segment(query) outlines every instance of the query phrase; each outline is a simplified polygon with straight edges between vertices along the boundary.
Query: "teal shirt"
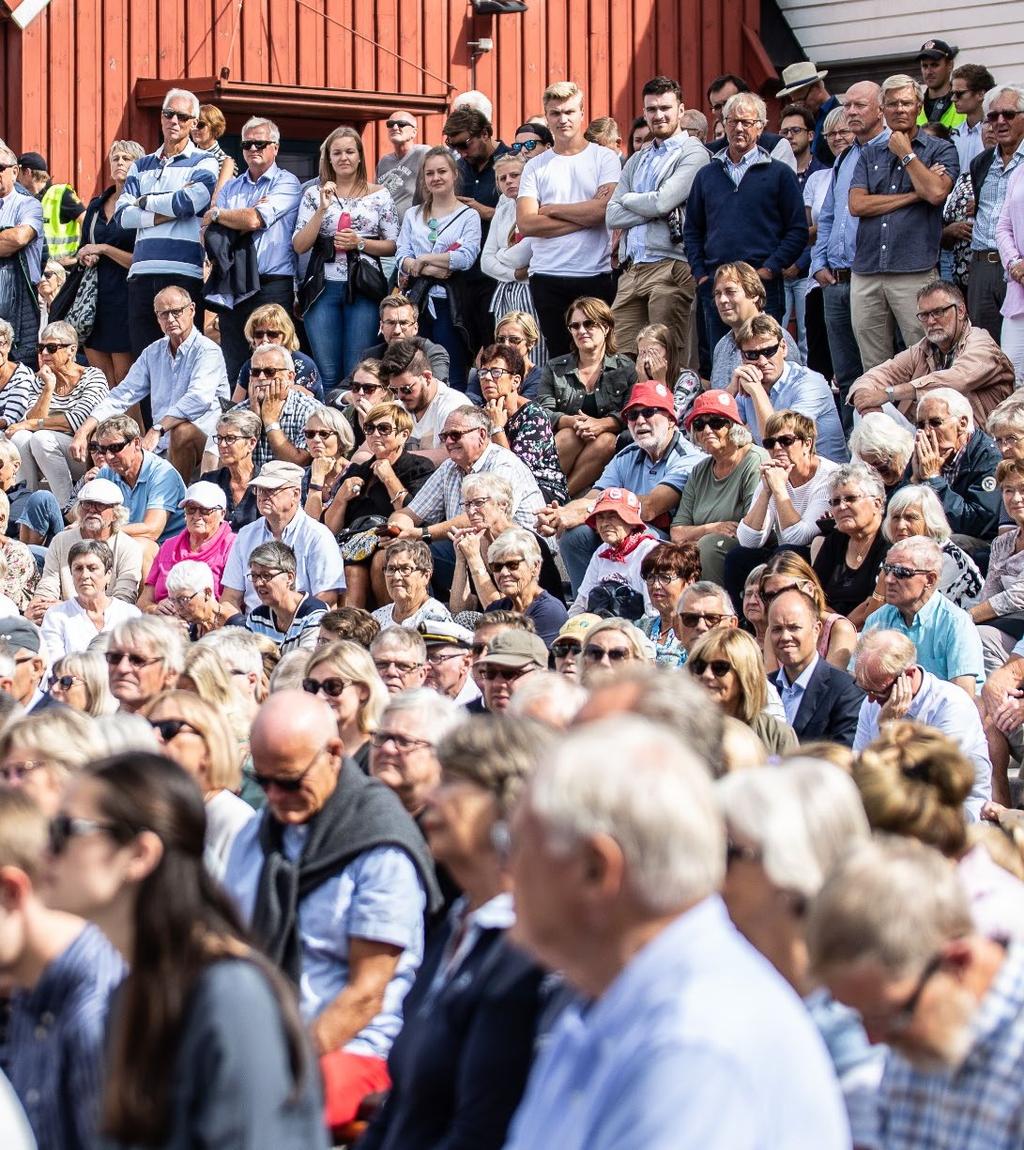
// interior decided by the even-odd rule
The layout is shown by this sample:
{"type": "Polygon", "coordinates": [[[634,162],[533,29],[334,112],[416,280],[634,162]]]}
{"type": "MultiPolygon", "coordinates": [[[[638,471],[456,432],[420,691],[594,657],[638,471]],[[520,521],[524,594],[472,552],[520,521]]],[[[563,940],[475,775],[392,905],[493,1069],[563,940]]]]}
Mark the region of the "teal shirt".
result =
{"type": "Polygon", "coordinates": [[[906,624],[897,608],[887,604],[871,614],[864,623],[864,632],[876,629],[891,629],[908,636],[918,649],[917,662],[938,678],[948,681],[961,676],[973,675],[978,689],[982,687],[985,678],[982,645],[977,629],[967,612],[936,592],[915,617],[910,627],[906,624]]]}

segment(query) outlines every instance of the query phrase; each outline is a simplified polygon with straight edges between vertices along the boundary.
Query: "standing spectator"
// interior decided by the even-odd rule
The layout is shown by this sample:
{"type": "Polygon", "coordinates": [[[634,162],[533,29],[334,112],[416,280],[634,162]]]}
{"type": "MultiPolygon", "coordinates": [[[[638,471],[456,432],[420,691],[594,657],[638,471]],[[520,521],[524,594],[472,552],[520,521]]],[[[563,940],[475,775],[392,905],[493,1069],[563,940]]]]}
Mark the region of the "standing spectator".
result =
{"type": "Polygon", "coordinates": [[[996,229],[996,238],[1001,262],[1006,274],[1005,296],[1000,309],[1002,320],[1000,341],[1003,351],[1013,364],[1015,388],[1024,387],[1024,185],[1019,174],[1015,174],[1009,182],[1004,203],[996,229]]]}
{"type": "Polygon", "coordinates": [[[215,158],[192,143],[189,132],[201,112],[199,102],[193,93],[172,87],[164,97],[161,115],[163,141],[160,149],[133,162],[116,206],[116,223],[125,230],[138,233],[128,274],[128,320],[133,356],[138,356],[163,334],[153,312],[156,295],[169,285],[184,288],[196,305],[196,327],[203,329],[202,285],[204,257],[200,237],[201,220],[211,201],[221,167],[215,158]]]}
{"type": "Polygon", "coordinates": [[[65,270],[73,266],[81,232],[79,222],[85,210],[72,185],[65,183],[54,183],[48,169],[47,160],[37,152],[28,152],[18,158],[20,166],[19,181],[41,204],[44,218],[44,247],[47,262],[51,261],[65,270]]]}
{"type": "MultiPolygon", "coordinates": [[[[742,93],[749,94],[750,88],[746,80],[735,74],[725,74],[712,80],[706,92],[707,98],[713,114],[713,139],[706,144],[712,155],[727,148],[728,144],[723,122],[725,105],[732,96],[742,93]]],[[[772,158],[781,161],[795,171],[795,159],[790,145],[786,139],[773,133],[765,131],[761,134],[761,145],[768,151],[772,158]]]]}
{"type": "Polygon", "coordinates": [[[610,237],[605,221],[607,203],[621,175],[621,165],[609,150],[584,139],[583,91],[571,80],[548,85],[543,94],[544,115],[554,140],[554,147],[527,166],[521,179],[516,218],[521,234],[534,238],[530,288],[550,356],[561,356],[571,350],[564,324],[566,309],[579,296],[593,296],[610,305],[614,297],[610,257],[610,237]]]}
{"type": "Polygon", "coordinates": [[[33,367],[37,359],[37,340],[40,321],[37,286],[41,278],[44,237],[44,226],[41,206],[34,196],[20,193],[16,187],[19,165],[17,155],[0,139],[0,226],[3,230],[0,234],[0,318],[10,324],[14,331],[13,343],[8,353],[10,359],[33,367]]]}
{"type": "Polygon", "coordinates": [[[211,202],[215,204],[225,183],[235,175],[237,170],[234,160],[224,151],[219,142],[226,130],[226,120],[220,109],[211,104],[201,104],[198,117],[191,132],[191,140],[198,148],[212,156],[219,164],[219,174],[211,202]]]}
{"type": "Polygon", "coordinates": [[[806,108],[811,118],[807,140],[800,136],[795,138],[786,132],[787,108],[782,111],[780,124],[780,135],[789,141],[796,159],[798,176],[812,157],[825,166],[831,162],[832,153],[824,132],[825,121],[829,113],[841,105],[838,97],[829,93],[824,83],[828,70],[819,70],[812,61],[801,61],[783,68],[782,75],[784,87],[774,95],[777,100],[789,100],[791,107],[798,105],[806,108]],[[801,161],[804,149],[809,149],[809,155],[801,161]]]}
{"type": "Polygon", "coordinates": [[[650,323],[664,323],[680,342],[685,344],[696,288],[681,242],[681,222],[694,176],[708,161],[707,150],[681,127],[682,93],[678,82],[661,75],[647,82],[642,89],[644,116],[651,133],[651,144],[629,158],[606,210],[607,227],[624,231],[625,257],[613,307],[623,352],[636,355],[638,331],[650,323]]]}
{"type": "Polygon", "coordinates": [[[800,188],[792,171],[757,144],[766,124],[766,106],[761,98],[744,92],[730,98],[723,111],[728,147],[714,154],[711,162],[696,174],[688,200],[684,226],[684,244],[696,282],[711,346],[727,333],[714,305],[713,292],[714,273],[721,264],[742,260],[754,267],[765,285],[766,311],[780,321],[785,311],[784,269],[791,266],[807,245],[808,229],[800,188]]]}
{"type": "Polygon", "coordinates": [[[985,94],[997,85],[990,71],[982,65],[966,64],[955,69],[952,74],[949,93],[956,112],[964,117],[963,121],[952,129],[950,137],[958,152],[961,174],[968,170],[973,159],[984,150],[982,131],[985,121],[983,102],[985,94]]]}
{"type": "Polygon", "coordinates": [[[82,226],[82,243],[77,252],[77,260],[83,267],[95,267],[97,271],[97,296],[95,318],[91,331],[84,341],[87,359],[91,365],[103,371],[111,388],[116,387],[124,378],[132,362],[130,334],[124,320],[128,310],[127,274],[131,265],[136,233],[124,229],[116,220],[116,209],[131,165],[145,154],[142,145],[133,140],[114,140],[107,157],[113,183],[90,202],[82,226]]]}
{"type": "Polygon", "coordinates": [[[214,276],[225,250],[236,261],[241,261],[245,236],[255,250],[259,290],[239,299],[227,286],[221,291],[207,292],[208,302],[219,311],[220,342],[229,380],[234,382],[249,351],[245,332],[247,321],[257,308],[274,302],[292,310],[296,261],[291,242],[301,192],[297,177],[276,164],[281,133],[273,121],[253,116],[241,129],[241,147],[248,170],[224,184],[216,204],[204,216],[207,248],[214,263],[214,276]]]}
{"type": "Polygon", "coordinates": [[[343,126],[331,132],[320,147],[319,179],[302,192],[291,243],[299,255],[312,251],[321,258],[310,260],[300,292],[305,326],[326,393],[332,391],[363,356],[363,350],[372,342],[378,322],[378,299],[360,293],[351,280],[359,260],[372,264],[395,253],[399,229],[398,214],[388,189],[368,182],[362,138],[354,128],[343,126]]]}
{"type": "Polygon", "coordinates": [[[917,57],[925,90],[922,105],[917,120],[918,124],[937,123],[951,130],[963,122],[964,117],[958,109],[953,98],[951,80],[955,59],[959,52],[958,48],[938,39],[930,39],[924,43],[917,57]]]}
{"type": "Polygon", "coordinates": [[[375,176],[377,182],[390,192],[395,204],[400,224],[411,207],[417,202],[416,197],[419,171],[429,146],[415,143],[418,130],[416,119],[412,113],[404,110],[397,110],[385,121],[392,149],[391,153],[382,155],[377,164],[375,176]]]}
{"type": "Polygon", "coordinates": [[[851,289],[851,316],[864,371],[892,357],[897,326],[907,347],[925,334],[916,316],[916,292],[933,278],[941,242],[943,205],[959,173],[959,161],[953,144],[921,131],[916,120],[921,109],[920,88],[910,77],[900,74],[888,77],[881,87],[883,112],[891,134],[885,139],[878,138],[861,152],[850,187],[849,211],[859,219],[851,289]]]}

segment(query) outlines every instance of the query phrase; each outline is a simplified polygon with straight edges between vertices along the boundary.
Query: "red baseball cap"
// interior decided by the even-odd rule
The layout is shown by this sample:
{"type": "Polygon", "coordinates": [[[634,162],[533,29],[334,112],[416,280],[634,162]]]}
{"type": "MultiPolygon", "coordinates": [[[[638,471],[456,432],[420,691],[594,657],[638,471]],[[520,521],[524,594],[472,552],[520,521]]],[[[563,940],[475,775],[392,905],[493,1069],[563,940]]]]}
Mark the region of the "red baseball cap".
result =
{"type": "Polygon", "coordinates": [[[642,517],[640,500],[633,492],[620,488],[608,488],[601,493],[586,521],[587,525],[594,529],[596,517],[599,513],[611,511],[617,514],[623,521],[632,526],[644,526],[645,522],[642,517]]]}
{"type": "Polygon", "coordinates": [[[656,381],[642,380],[634,384],[627,402],[622,409],[623,413],[633,407],[649,407],[663,410],[674,418],[675,414],[674,398],[672,392],[665,384],[656,381]]]}
{"type": "Polygon", "coordinates": [[[701,393],[696,399],[693,406],[687,414],[684,421],[684,425],[687,431],[698,416],[717,416],[726,418],[735,423],[740,424],[744,423],[737,406],[735,399],[728,391],[713,389],[701,393]]]}

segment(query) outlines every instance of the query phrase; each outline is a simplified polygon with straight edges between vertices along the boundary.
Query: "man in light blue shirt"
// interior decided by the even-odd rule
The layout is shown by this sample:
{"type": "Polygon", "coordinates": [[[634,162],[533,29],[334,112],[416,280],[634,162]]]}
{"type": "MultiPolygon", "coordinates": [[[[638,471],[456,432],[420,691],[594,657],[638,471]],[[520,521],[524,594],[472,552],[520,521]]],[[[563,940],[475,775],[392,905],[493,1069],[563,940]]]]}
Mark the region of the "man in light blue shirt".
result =
{"type": "Polygon", "coordinates": [[[537,1058],[504,1150],[623,1150],[847,1150],[851,1139],[843,1102],[824,1043],[792,986],[735,930],[717,893],[725,875],[726,835],[707,769],[670,731],[637,717],[620,715],[579,728],[537,765],[513,819],[512,862],[519,938],[542,963],[560,971],[581,998],[561,1017],[537,1058]],[[600,763],[601,786],[592,785],[596,763],[600,763]]]}
{"type": "MultiPolygon", "coordinates": [[[[233,385],[250,349],[244,330],[247,320],[258,307],[273,303],[280,304],[289,315],[293,306],[296,255],[291,243],[300,197],[300,184],[296,176],[277,165],[280,137],[279,128],[272,120],[253,116],[241,129],[241,145],[248,169],[225,184],[214,207],[207,212],[203,222],[207,228],[216,225],[236,234],[250,235],[256,252],[260,289],[242,299],[223,294],[212,294],[207,297],[211,306],[220,311],[221,347],[229,379],[233,385]]],[[[214,234],[207,231],[207,245],[211,245],[214,234]]]]}
{"type": "Polygon", "coordinates": [[[985,677],[982,642],[976,626],[967,612],[948,600],[938,590],[944,554],[934,541],[924,536],[915,536],[894,544],[883,563],[885,605],[869,615],[862,630],[885,629],[899,631],[915,644],[919,664],[938,678],[962,687],[972,699],[983,685],[985,677]]]}

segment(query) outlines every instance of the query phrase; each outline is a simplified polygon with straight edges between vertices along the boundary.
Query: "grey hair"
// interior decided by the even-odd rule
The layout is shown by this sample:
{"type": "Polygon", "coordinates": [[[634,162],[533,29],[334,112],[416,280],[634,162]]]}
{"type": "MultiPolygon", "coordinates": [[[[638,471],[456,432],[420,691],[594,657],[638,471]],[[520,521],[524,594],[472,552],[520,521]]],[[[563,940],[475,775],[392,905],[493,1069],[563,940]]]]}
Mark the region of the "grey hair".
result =
{"type": "Polygon", "coordinates": [[[116,139],[109,146],[107,155],[108,159],[116,153],[120,153],[128,156],[134,161],[142,157],[146,154],[143,145],[137,141],[129,139],[116,139]]]}
{"type": "Polygon", "coordinates": [[[915,413],[919,415],[923,404],[931,400],[936,400],[944,403],[950,416],[956,419],[967,419],[967,432],[973,432],[975,428],[972,408],[969,401],[959,392],[947,387],[941,387],[928,390],[921,394],[917,404],[915,413]]]}
{"type": "Polygon", "coordinates": [[[850,435],[849,446],[855,462],[862,461],[865,455],[880,459],[891,460],[900,471],[904,470],[914,451],[914,435],[884,412],[872,412],[863,416],[850,435]]]}
{"type": "MultiPolygon", "coordinates": [[[[0,464],[11,463],[17,462],[20,468],[21,457],[18,448],[9,440],[5,436],[0,439],[0,464]]],[[[2,325],[0,327],[0,336],[3,335],[2,325]]],[[[0,321],[1,325],[7,321],[0,321]]]]}
{"type": "Polygon", "coordinates": [[[297,560],[295,552],[291,546],[280,541],[272,540],[255,547],[249,556],[249,563],[270,568],[277,568],[284,572],[294,575],[297,570],[297,560]]]}
{"type": "Polygon", "coordinates": [[[277,365],[293,372],[295,371],[295,362],[291,351],[280,344],[261,344],[253,350],[250,359],[250,364],[258,356],[264,356],[274,352],[281,357],[284,362],[277,365]]]}
{"type": "Polygon", "coordinates": [[[180,88],[171,88],[166,92],[162,105],[162,110],[169,110],[170,102],[175,99],[181,99],[187,101],[190,107],[190,111],[192,116],[197,118],[200,113],[200,102],[197,96],[193,93],[187,90],[180,88]]]}
{"type": "Polygon", "coordinates": [[[67,344],[77,350],[79,342],[79,335],[77,329],[67,321],[53,321],[45,326],[39,337],[40,341],[54,340],[67,344]]]}
{"type": "Polygon", "coordinates": [[[924,298],[934,294],[945,295],[950,301],[955,303],[959,306],[965,306],[965,299],[959,287],[937,276],[924,284],[916,293],[916,299],[919,304],[924,298]]]}
{"type": "Polygon", "coordinates": [[[319,403],[310,413],[306,421],[306,425],[315,418],[335,433],[339,443],[339,455],[348,458],[355,446],[354,432],[350,423],[340,410],[319,403]]]}
{"type": "Polygon", "coordinates": [[[471,405],[464,405],[450,411],[445,420],[445,425],[455,415],[468,424],[469,429],[478,428],[483,430],[490,436],[492,427],[490,419],[484,409],[471,405]]]}
{"type": "MultiPolygon", "coordinates": [[[[131,511],[124,503],[112,506],[113,516],[110,533],[115,534],[131,519],[131,511]]],[[[73,521],[78,522],[81,516],[80,504],[77,497],[71,506],[71,517],[73,521]]],[[[3,442],[0,442],[0,459],[3,455],[3,442]]]]}
{"type": "Polygon", "coordinates": [[[740,448],[748,445],[753,442],[753,437],[749,429],[745,424],[731,423],[727,433],[727,437],[730,444],[735,447],[740,448]]]}
{"type": "Polygon", "coordinates": [[[919,507],[924,521],[926,537],[941,545],[951,538],[952,532],[950,524],[938,496],[932,488],[924,485],[910,484],[896,491],[890,498],[882,528],[883,536],[892,542],[891,525],[892,518],[913,506],[919,507]]]}
{"type": "Polygon", "coordinates": [[[834,108],[826,115],[822,129],[823,134],[827,134],[833,132],[841,120],[845,120],[846,116],[846,109],[841,105],[834,108]]]}
{"type": "Polygon", "coordinates": [[[534,534],[520,527],[513,527],[503,532],[495,538],[488,549],[487,556],[488,562],[499,562],[517,554],[530,565],[539,565],[542,560],[541,551],[534,534]]]}
{"type": "Polygon", "coordinates": [[[764,100],[754,93],[749,91],[736,93],[727,100],[723,109],[723,121],[730,117],[735,106],[742,104],[753,106],[758,120],[763,125],[767,123],[767,109],[764,100]]]}
{"type": "Polygon", "coordinates": [[[240,134],[243,140],[248,129],[259,127],[266,127],[271,138],[274,142],[279,143],[281,138],[280,131],[276,123],[269,119],[261,117],[253,116],[242,126],[240,134]]]}
{"type": "Polygon", "coordinates": [[[240,435],[247,438],[259,439],[262,432],[262,422],[259,416],[254,411],[244,408],[236,408],[223,413],[219,418],[217,427],[226,426],[232,428],[240,435]]]}
{"type": "Polygon", "coordinates": [[[386,647],[401,650],[413,655],[423,664],[426,660],[426,645],[422,636],[416,631],[396,625],[383,628],[370,644],[370,651],[371,655],[386,647]]]}
{"type": "Polygon", "coordinates": [[[9,344],[13,344],[15,336],[14,328],[6,319],[0,318],[0,338],[5,339],[9,344]]]}
{"type": "Polygon", "coordinates": [[[380,724],[384,723],[386,717],[395,714],[417,714],[422,716],[420,736],[436,747],[443,738],[466,718],[465,710],[453,701],[430,688],[420,687],[401,692],[388,698],[380,717],[380,724]]]}
{"type": "Polygon", "coordinates": [[[919,105],[923,100],[922,86],[907,74],[895,74],[885,79],[880,86],[880,98],[883,105],[887,95],[891,92],[900,91],[908,88],[913,89],[919,105]]]}
{"type": "Polygon", "coordinates": [[[504,506],[510,514],[512,509],[514,500],[512,486],[506,479],[492,472],[476,473],[471,472],[463,479],[461,491],[463,503],[468,499],[482,497],[490,498],[500,505],[504,506]]]}
{"type": "Polygon", "coordinates": [[[189,592],[214,591],[214,579],[212,570],[207,564],[191,560],[183,560],[173,565],[169,570],[166,577],[166,588],[168,596],[189,592]]]}
{"type": "Polygon", "coordinates": [[[305,676],[310,652],[304,649],[290,651],[284,654],[271,674],[269,681],[269,690],[272,694],[283,690],[300,689],[305,676]]]}
{"type": "Polygon", "coordinates": [[[857,644],[855,654],[855,665],[860,669],[868,658],[877,659],[880,667],[886,674],[893,675],[901,674],[915,664],[917,656],[917,650],[912,640],[901,632],[888,629],[875,629],[862,634],[857,644]]]}
{"type": "Polygon", "coordinates": [[[1016,390],[988,413],[986,428],[989,435],[995,436],[1001,430],[1008,430],[1019,433],[1024,434],[1024,394],[1016,390]]]}
{"type": "Polygon", "coordinates": [[[94,556],[100,560],[103,565],[105,572],[109,573],[113,570],[114,557],[110,547],[107,543],[101,540],[89,539],[82,539],[71,546],[68,553],[67,560],[69,569],[73,566],[75,560],[83,556],[94,556]]]}
{"type": "Polygon", "coordinates": [[[974,926],[966,891],[956,870],[938,851],[910,837],[894,836],[859,842],[834,868],[811,907],[805,930],[812,967],[819,975],[844,966],[876,963],[892,978],[916,977],[947,941],[973,933],[974,926]]]}
{"type": "Polygon", "coordinates": [[[207,646],[216,653],[230,671],[237,671],[248,675],[253,673],[259,680],[264,672],[264,664],[261,650],[253,633],[236,627],[232,627],[214,631],[198,640],[194,647],[207,646]]]}
{"type": "Polygon", "coordinates": [[[53,676],[72,675],[81,679],[85,687],[88,701],[85,713],[94,717],[115,712],[118,704],[109,689],[109,677],[105,661],[101,652],[92,650],[82,652],[73,652],[56,661],[52,669],[53,676]]]}
{"type": "Polygon", "coordinates": [[[18,167],[18,155],[0,138],[0,157],[6,157],[6,162],[18,167]]]}
{"type": "Polygon", "coordinates": [[[143,646],[152,651],[154,657],[159,657],[166,669],[180,674],[183,669],[185,645],[180,627],[177,622],[158,615],[144,615],[120,622],[109,633],[109,645],[120,647],[126,644],[143,646]]]}
{"type": "Polygon", "coordinates": [[[0,677],[5,678],[13,678],[16,671],[15,649],[4,641],[0,641],[0,677]]]}
{"type": "Polygon", "coordinates": [[[937,575],[941,574],[944,556],[942,550],[934,540],[924,536],[912,536],[903,540],[893,543],[886,559],[891,562],[898,562],[892,558],[894,553],[898,552],[907,554],[913,564],[920,569],[931,571],[937,575]]]}
{"type": "Polygon", "coordinates": [[[529,718],[563,729],[568,726],[589,696],[586,689],[573,680],[555,671],[541,670],[528,675],[509,701],[506,712],[510,717],[529,718]]]}
{"type": "Polygon", "coordinates": [[[845,485],[859,487],[864,495],[876,499],[883,507],[885,500],[885,488],[882,479],[874,468],[861,461],[842,465],[833,472],[828,481],[829,495],[833,494],[841,486],[845,485]]]}
{"type": "Polygon", "coordinates": [[[573,730],[540,761],[527,787],[529,808],[543,825],[550,851],[567,856],[587,839],[604,834],[615,840],[625,859],[625,882],[638,903],[649,913],[660,914],[681,910],[719,890],[725,873],[725,826],[717,808],[709,776],[693,754],[668,729],[633,715],[619,715],[573,730]]]}
{"type": "Polygon", "coordinates": [[[724,609],[724,613],[736,617],[737,612],[730,595],[721,585],[709,580],[699,580],[686,587],[681,594],[678,603],[682,602],[685,598],[713,597],[717,598],[724,609]]]}
{"type": "Polygon", "coordinates": [[[1024,112],[1024,86],[1015,84],[1000,84],[988,91],[985,95],[983,101],[983,112],[987,116],[996,100],[1005,93],[1011,93],[1016,100],[1016,109],[1024,112]]]}
{"type": "Polygon", "coordinates": [[[131,417],[125,414],[111,416],[99,423],[94,432],[95,436],[114,434],[122,435],[129,439],[141,438],[142,432],[137,422],[131,417]]]}
{"type": "Polygon", "coordinates": [[[163,749],[152,726],[142,715],[118,711],[114,713],[100,715],[93,720],[93,733],[100,747],[96,754],[101,758],[117,754],[143,751],[161,753],[163,749]]]}

